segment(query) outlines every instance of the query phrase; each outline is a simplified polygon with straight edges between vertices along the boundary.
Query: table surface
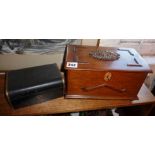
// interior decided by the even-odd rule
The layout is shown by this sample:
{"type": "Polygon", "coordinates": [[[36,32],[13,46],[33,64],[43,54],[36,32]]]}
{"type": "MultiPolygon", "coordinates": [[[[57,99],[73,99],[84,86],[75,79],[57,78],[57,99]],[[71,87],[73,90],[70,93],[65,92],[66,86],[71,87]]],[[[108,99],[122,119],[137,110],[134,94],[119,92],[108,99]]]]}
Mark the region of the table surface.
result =
{"type": "Polygon", "coordinates": [[[155,103],[155,98],[145,85],[144,84],[138,94],[138,98],[140,99],[134,101],[126,100],[108,100],[82,99],[64,99],[63,97],[51,100],[38,104],[36,104],[29,106],[21,108],[15,110],[11,108],[5,100],[1,97],[0,106],[0,115],[39,115],[54,114],[71,112],[75,112],[91,110],[104,109],[106,109],[118,107],[124,107],[128,106],[141,105],[155,103]]]}

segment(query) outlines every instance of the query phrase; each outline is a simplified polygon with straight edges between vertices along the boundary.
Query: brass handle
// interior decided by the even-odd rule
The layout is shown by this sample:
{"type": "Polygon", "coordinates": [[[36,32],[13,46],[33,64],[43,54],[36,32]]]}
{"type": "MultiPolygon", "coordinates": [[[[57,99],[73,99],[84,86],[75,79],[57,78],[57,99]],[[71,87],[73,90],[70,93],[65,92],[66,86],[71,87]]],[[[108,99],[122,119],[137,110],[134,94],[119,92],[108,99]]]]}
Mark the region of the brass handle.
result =
{"type": "Polygon", "coordinates": [[[102,87],[106,87],[113,90],[121,93],[126,91],[126,89],[124,88],[117,88],[108,84],[103,83],[103,84],[93,86],[87,87],[82,87],[81,89],[84,91],[89,91],[102,87]]]}

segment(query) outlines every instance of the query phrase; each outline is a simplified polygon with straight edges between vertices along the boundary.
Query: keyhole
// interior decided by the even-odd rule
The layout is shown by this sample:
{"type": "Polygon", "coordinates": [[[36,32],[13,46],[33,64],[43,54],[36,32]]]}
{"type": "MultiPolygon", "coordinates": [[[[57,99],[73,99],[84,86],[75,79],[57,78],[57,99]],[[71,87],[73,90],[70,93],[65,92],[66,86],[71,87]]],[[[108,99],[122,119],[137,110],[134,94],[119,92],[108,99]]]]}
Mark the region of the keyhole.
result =
{"type": "Polygon", "coordinates": [[[111,79],[112,75],[110,72],[107,72],[104,77],[105,82],[106,81],[109,81],[111,79]]]}

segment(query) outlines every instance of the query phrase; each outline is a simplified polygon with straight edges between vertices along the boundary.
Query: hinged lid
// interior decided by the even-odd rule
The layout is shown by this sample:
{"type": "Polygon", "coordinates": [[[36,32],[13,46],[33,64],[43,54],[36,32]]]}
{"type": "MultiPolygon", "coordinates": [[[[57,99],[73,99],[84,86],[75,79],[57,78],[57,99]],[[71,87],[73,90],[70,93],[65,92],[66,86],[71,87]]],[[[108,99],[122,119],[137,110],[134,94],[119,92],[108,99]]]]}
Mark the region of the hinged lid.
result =
{"type": "Polygon", "coordinates": [[[96,46],[91,46],[73,45],[69,45],[68,47],[67,45],[67,50],[65,62],[65,69],[68,70],[88,70],[103,71],[107,70],[116,71],[139,71],[152,72],[149,66],[146,62],[135,49],[129,48],[125,48],[105,47],[99,47],[98,50],[96,46]],[[115,52],[119,54],[119,58],[115,60],[100,60],[93,57],[92,57],[90,53],[97,50],[104,51],[110,51],[115,52]]]}

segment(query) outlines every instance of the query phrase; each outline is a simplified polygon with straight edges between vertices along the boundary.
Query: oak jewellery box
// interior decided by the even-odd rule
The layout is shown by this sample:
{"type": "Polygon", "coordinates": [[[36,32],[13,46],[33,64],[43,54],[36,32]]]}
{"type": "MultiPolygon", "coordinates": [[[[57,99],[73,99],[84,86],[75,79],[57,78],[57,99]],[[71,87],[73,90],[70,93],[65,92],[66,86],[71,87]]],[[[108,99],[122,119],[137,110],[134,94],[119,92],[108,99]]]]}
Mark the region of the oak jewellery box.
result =
{"type": "Polygon", "coordinates": [[[64,66],[65,72],[65,82],[66,80],[65,89],[65,98],[79,98],[102,99],[127,99],[132,100],[137,99],[137,95],[148,73],[152,72],[148,65],[145,61],[135,49],[127,48],[119,48],[88,46],[72,45],[67,46],[64,66]]]}
{"type": "Polygon", "coordinates": [[[40,103],[45,101],[63,96],[63,84],[61,74],[56,64],[48,64],[50,65],[46,65],[34,67],[10,71],[6,74],[6,95],[10,104],[14,107],[12,108],[17,108],[33,104],[40,103]]]}

